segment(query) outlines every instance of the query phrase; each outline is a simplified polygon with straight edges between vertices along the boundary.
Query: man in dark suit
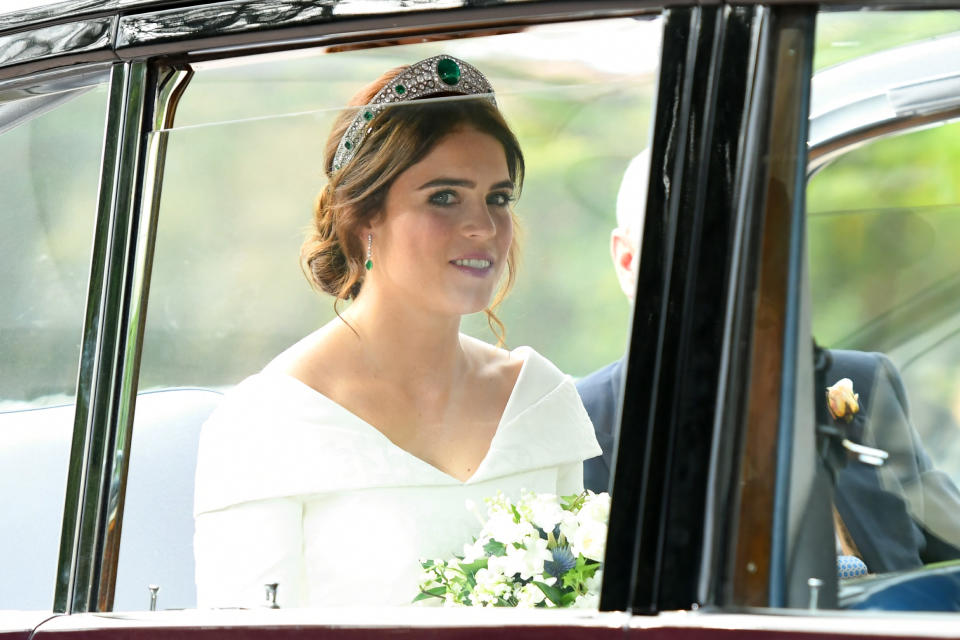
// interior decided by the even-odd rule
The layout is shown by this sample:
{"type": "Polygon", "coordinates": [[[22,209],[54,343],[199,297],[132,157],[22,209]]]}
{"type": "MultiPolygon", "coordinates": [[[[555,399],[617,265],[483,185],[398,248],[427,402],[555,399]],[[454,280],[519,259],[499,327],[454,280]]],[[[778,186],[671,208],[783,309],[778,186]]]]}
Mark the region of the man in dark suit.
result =
{"type": "MultiPolygon", "coordinates": [[[[871,573],[912,569],[931,562],[960,558],[960,493],[948,477],[934,468],[911,421],[906,393],[900,376],[892,362],[884,354],[833,350],[825,376],[828,386],[843,378],[851,378],[861,406],[849,426],[850,440],[887,451],[890,458],[879,468],[852,459],[837,474],[835,503],[843,528],[871,573]]],[[[597,492],[609,490],[614,439],[625,362],[623,358],[579,380],[577,387],[594,427],[603,454],[584,463],[584,487],[597,492]]],[[[633,300],[649,168],[649,157],[644,151],[628,165],[617,200],[617,227],[611,235],[611,253],[618,278],[627,298],[633,300]]]]}
{"type": "Polygon", "coordinates": [[[871,572],[878,573],[916,568],[928,563],[960,558],[960,493],[949,477],[934,467],[912,422],[907,394],[900,374],[888,357],[880,353],[832,350],[825,376],[828,385],[847,377],[858,395],[859,409],[847,427],[848,437],[855,442],[886,451],[890,455],[882,466],[874,466],[851,460],[838,472],[834,498],[836,509],[859,554],[871,572]]]}

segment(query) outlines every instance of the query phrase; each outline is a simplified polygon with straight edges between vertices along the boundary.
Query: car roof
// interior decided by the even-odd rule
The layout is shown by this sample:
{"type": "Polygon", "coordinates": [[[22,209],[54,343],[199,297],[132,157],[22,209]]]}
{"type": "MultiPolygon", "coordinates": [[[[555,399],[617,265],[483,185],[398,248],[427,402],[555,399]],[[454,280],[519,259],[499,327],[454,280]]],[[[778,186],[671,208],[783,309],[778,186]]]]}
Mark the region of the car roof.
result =
{"type": "MultiPolygon", "coordinates": [[[[90,18],[148,13],[168,9],[173,17],[176,12],[208,6],[247,8],[254,4],[248,0],[7,0],[0,9],[0,33],[31,28],[42,25],[90,18]]],[[[509,5],[548,2],[563,11],[565,4],[572,13],[591,3],[559,3],[546,0],[286,0],[275,3],[285,10],[281,13],[290,14],[321,11],[329,13],[331,17],[371,16],[450,9],[493,8],[499,5],[509,5]]],[[[887,9],[906,8],[945,8],[957,5],[951,0],[825,0],[820,6],[887,9]]],[[[665,7],[671,5],[711,5],[724,4],[723,0],[670,0],[634,1],[622,0],[620,4],[626,9],[647,6],[665,7]]],[[[801,0],[740,0],[735,4],[806,4],[801,0]]]]}

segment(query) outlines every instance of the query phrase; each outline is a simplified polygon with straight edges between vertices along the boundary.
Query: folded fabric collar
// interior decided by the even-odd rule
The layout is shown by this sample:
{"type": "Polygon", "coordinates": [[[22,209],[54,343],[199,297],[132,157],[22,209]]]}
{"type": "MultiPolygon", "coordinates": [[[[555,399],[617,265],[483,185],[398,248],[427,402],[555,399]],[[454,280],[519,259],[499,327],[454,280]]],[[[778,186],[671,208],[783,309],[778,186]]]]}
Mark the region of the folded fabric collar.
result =
{"type": "Polygon", "coordinates": [[[517,473],[578,462],[601,454],[592,427],[571,378],[529,347],[520,347],[511,354],[525,361],[486,456],[472,477],[463,483],[394,444],[372,425],[298,380],[273,369],[251,376],[230,392],[203,427],[200,439],[196,485],[195,514],[203,513],[254,500],[390,487],[443,486],[473,484],[517,473]]]}

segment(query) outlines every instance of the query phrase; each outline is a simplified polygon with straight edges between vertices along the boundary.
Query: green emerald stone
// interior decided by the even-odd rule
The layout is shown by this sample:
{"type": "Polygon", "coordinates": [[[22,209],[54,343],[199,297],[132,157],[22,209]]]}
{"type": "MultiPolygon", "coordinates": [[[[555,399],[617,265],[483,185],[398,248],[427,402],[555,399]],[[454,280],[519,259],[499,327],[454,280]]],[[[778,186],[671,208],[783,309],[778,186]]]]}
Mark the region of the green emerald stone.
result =
{"type": "Polygon", "coordinates": [[[371,270],[373,265],[372,259],[367,259],[367,260],[364,265],[366,270],[371,270]]]}
{"type": "Polygon", "coordinates": [[[437,64],[437,73],[442,82],[450,86],[454,86],[460,81],[461,71],[458,64],[454,60],[447,58],[443,58],[437,64]]]}
{"type": "Polygon", "coordinates": [[[401,84],[399,84],[395,86],[395,92],[399,95],[403,95],[406,91],[406,87],[401,84]]]}
{"type": "Polygon", "coordinates": [[[374,116],[373,112],[368,110],[364,112],[363,117],[366,121],[371,121],[374,116]]]}
{"type": "Polygon", "coordinates": [[[349,140],[345,140],[344,142],[344,146],[347,150],[351,150],[353,147],[353,143],[349,140]]]}

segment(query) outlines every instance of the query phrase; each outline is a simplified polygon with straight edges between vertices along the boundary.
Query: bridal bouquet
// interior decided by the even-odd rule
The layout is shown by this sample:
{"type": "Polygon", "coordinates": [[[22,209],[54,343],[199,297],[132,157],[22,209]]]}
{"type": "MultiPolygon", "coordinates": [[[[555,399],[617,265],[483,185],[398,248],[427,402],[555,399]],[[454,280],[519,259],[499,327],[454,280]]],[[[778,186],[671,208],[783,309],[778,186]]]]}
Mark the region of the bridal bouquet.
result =
{"type": "MultiPolygon", "coordinates": [[[[488,511],[479,537],[464,546],[463,554],[447,560],[423,560],[420,593],[413,601],[439,598],[448,606],[573,607],[597,608],[610,504],[609,494],[586,491],[578,495],[561,497],[524,491],[516,505],[501,493],[485,500],[488,511]]],[[[475,505],[467,505],[476,512],[475,505]]]]}

